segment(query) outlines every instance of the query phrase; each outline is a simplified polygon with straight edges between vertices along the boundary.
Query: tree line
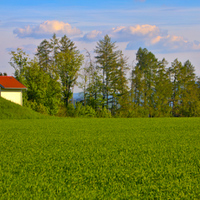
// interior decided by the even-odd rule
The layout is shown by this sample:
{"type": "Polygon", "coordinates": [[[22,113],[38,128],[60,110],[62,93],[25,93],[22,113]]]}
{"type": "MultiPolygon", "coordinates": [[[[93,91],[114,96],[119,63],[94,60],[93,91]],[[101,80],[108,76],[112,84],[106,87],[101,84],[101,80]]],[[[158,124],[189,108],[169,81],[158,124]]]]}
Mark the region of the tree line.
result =
{"type": "Polygon", "coordinates": [[[37,48],[37,52],[32,60],[21,48],[10,52],[11,55],[10,64],[15,70],[15,78],[25,85],[27,89],[23,96],[24,105],[29,107],[36,111],[47,114],[53,115],[78,117],[82,116],[99,117],[173,117],[183,116],[185,117],[200,116],[200,79],[196,76],[194,67],[188,59],[183,65],[177,58],[172,62],[169,68],[166,59],[158,60],[153,53],[144,48],[139,48],[136,54],[136,63],[131,70],[128,64],[128,58],[124,56],[122,51],[118,49],[115,42],[112,42],[110,37],[107,34],[103,39],[98,41],[94,50],[94,59],[86,49],[87,57],[84,64],[84,57],[77,48],[74,43],[65,35],[58,39],[55,34],[50,40],[43,40],[37,48]],[[73,105],[73,89],[76,84],[82,89],[84,100],[73,105]],[[78,77],[81,77],[82,82],[77,82],[78,77]]]}

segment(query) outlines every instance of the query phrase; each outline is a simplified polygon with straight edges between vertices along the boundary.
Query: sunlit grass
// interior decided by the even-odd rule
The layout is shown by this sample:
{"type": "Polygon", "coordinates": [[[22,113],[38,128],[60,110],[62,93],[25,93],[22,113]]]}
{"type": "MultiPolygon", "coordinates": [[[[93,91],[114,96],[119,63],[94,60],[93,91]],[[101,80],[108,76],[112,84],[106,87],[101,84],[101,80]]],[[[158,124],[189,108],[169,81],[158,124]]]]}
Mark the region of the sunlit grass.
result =
{"type": "Polygon", "coordinates": [[[0,120],[0,127],[0,199],[200,199],[200,192],[200,118],[131,119],[59,119],[9,120],[0,120]]]}
{"type": "Polygon", "coordinates": [[[48,117],[39,113],[35,112],[29,108],[21,106],[17,104],[13,103],[12,102],[0,97],[0,119],[35,119],[44,118],[48,118],[48,117]]]}

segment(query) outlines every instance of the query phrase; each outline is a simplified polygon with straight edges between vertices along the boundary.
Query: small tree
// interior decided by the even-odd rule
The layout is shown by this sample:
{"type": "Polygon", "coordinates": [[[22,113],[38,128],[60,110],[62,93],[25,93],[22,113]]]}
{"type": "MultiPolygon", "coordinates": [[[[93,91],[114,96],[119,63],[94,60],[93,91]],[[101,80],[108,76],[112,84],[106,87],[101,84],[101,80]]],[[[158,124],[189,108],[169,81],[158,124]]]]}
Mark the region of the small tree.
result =
{"type": "MultiPolygon", "coordinates": [[[[38,64],[36,60],[33,60],[30,64],[30,66],[26,68],[25,75],[26,85],[28,89],[27,90],[28,101],[30,102],[34,102],[34,105],[33,103],[29,104],[33,106],[31,107],[37,111],[41,111],[36,109],[40,108],[41,110],[41,106],[45,107],[47,113],[53,115],[57,113],[59,108],[59,106],[61,99],[61,89],[60,84],[58,81],[58,76],[57,79],[52,79],[50,75],[43,70],[38,64]]],[[[44,110],[43,108],[42,111],[44,110]]]]}
{"type": "Polygon", "coordinates": [[[29,55],[25,53],[22,49],[18,48],[17,49],[16,53],[15,51],[11,51],[10,54],[12,56],[9,63],[15,70],[15,78],[19,81],[24,84],[25,78],[24,80],[24,75],[26,68],[29,64],[30,60],[28,56],[29,55]]]}
{"type": "Polygon", "coordinates": [[[111,86],[112,79],[111,81],[113,71],[117,65],[117,57],[118,53],[116,50],[117,46],[116,48],[115,42],[111,42],[111,39],[107,34],[102,41],[101,39],[97,44],[96,48],[95,49],[96,57],[96,61],[99,66],[98,66],[102,71],[103,78],[102,89],[103,99],[107,100],[106,101],[106,106],[108,109],[109,101],[109,97],[111,94],[113,89],[111,86]]]}
{"type": "Polygon", "coordinates": [[[63,99],[67,107],[68,103],[69,105],[69,100],[70,100],[73,94],[72,90],[76,83],[76,81],[78,77],[78,72],[80,68],[80,67],[83,63],[84,56],[83,58],[83,56],[79,51],[75,45],[70,39],[65,36],[63,36],[60,41],[60,49],[59,47],[60,52],[55,55],[55,59],[56,61],[58,74],[59,74],[62,85],[63,99]]]}

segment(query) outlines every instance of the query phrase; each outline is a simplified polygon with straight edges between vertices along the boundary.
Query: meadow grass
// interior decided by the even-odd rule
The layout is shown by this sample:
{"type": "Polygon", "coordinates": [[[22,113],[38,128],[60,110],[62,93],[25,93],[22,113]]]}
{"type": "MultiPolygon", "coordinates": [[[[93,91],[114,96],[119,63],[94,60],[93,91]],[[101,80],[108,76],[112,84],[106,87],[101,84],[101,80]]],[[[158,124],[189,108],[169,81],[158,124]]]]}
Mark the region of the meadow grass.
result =
{"type": "Polygon", "coordinates": [[[126,119],[84,119],[58,118],[56,119],[42,119],[0,120],[0,199],[115,199],[200,199],[200,118],[126,119]]]}
{"type": "Polygon", "coordinates": [[[50,118],[49,116],[43,115],[39,113],[34,111],[29,108],[21,106],[10,101],[0,97],[0,120],[3,119],[39,119],[50,118]]]}

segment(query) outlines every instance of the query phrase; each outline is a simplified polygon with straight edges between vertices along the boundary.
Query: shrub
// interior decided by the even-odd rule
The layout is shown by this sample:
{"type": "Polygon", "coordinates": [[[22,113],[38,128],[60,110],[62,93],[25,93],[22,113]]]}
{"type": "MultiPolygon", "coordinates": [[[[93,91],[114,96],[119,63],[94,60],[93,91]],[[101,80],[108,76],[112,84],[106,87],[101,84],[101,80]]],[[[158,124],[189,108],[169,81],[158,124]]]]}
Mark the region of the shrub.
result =
{"type": "Polygon", "coordinates": [[[110,111],[104,107],[104,108],[97,111],[97,117],[102,118],[111,118],[112,116],[110,111]]]}

